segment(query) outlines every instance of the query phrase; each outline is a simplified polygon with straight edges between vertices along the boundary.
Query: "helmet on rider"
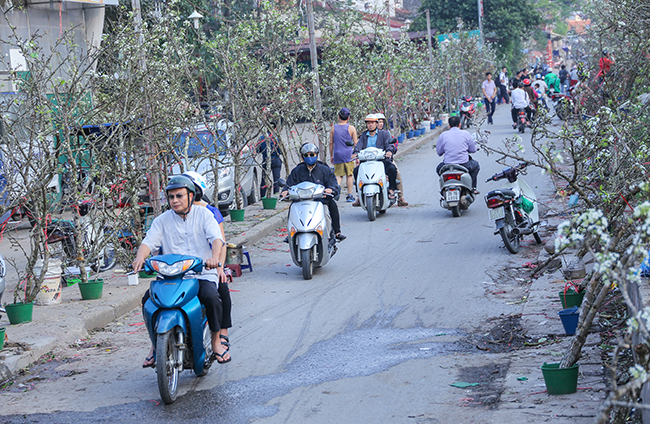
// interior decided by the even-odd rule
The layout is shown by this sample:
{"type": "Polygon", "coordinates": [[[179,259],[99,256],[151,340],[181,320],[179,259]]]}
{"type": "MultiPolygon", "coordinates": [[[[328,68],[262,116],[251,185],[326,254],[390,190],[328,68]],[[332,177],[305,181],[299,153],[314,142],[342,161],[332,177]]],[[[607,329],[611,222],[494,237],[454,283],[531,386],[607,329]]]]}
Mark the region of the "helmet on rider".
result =
{"type": "Polygon", "coordinates": [[[541,73],[540,75],[539,73],[535,75],[535,78],[538,80],[542,79],[541,73]]]}
{"type": "Polygon", "coordinates": [[[197,172],[193,171],[187,171],[182,175],[189,178],[193,183],[195,187],[196,194],[195,195],[195,200],[199,201],[203,199],[203,196],[207,188],[207,184],[205,178],[197,172]]]}
{"type": "Polygon", "coordinates": [[[385,120],[386,118],[384,114],[382,113],[378,113],[376,114],[375,115],[375,116],[378,120],[383,119],[385,120]]]}
{"type": "Polygon", "coordinates": [[[366,116],[365,121],[366,122],[377,122],[378,120],[377,116],[374,114],[370,114],[366,116]]]}
{"type": "Polygon", "coordinates": [[[526,78],[522,81],[525,86],[530,86],[531,84],[531,83],[530,79],[526,78]]]}
{"type": "Polygon", "coordinates": [[[603,56],[607,56],[609,54],[608,49],[603,49],[602,54],[603,56]]]}
{"type": "Polygon", "coordinates": [[[313,166],[317,162],[318,158],[319,150],[318,146],[313,143],[309,142],[302,145],[300,149],[300,153],[303,158],[304,162],[309,166],[313,166]]]}
{"type": "Polygon", "coordinates": [[[195,186],[191,179],[186,176],[175,176],[170,179],[167,186],[165,189],[166,196],[170,190],[185,188],[187,192],[188,200],[188,205],[186,209],[181,212],[174,210],[174,212],[183,217],[187,215],[190,211],[193,203],[193,199],[189,199],[189,193],[192,193],[193,197],[196,196],[196,191],[195,186]]]}
{"type": "Polygon", "coordinates": [[[472,100],[472,96],[465,96],[461,99],[466,102],[471,102],[472,100]]]}
{"type": "Polygon", "coordinates": [[[386,129],[387,124],[387,120],[384,114],[382,113],[378,113],[374,115],[376,116],[378,120],[378,125],[380,121],[383,125],[382,129],[386,129]]]}

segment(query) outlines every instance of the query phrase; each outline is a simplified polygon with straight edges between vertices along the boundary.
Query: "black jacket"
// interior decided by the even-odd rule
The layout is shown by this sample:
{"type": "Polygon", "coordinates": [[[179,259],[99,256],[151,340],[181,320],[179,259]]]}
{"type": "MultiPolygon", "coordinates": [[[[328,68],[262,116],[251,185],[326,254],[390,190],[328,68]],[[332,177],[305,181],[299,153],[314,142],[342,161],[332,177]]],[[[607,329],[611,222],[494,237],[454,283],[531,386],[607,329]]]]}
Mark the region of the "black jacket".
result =
{"type": "Polygon", "coordinates": [[[307,181],[322,185],[332,190],[333,197],[336,197],[340,191],[340,187],[334,174],[334,173],[328,165],[323,162],[318,161],[312,170],[310,171],[307,165],[303,162],[297,165],[291,172],[287,179],[285,189],[286,191],[290,187],[298,184],[302,182],[307,181]]]}
{"type": "MultiPolygon", "coordinates": [[[[376,147],[385,151],[389,151],[394,155],[397,149],[392,143],[392,138],[388,131],[378,130],[377,133],[377,138],[376,147]]],[[[368,139],[368,132],[367,130],[363,132],[354,148],[353,154],[358,154],[359,152],[367,147],[368,139]]]]}

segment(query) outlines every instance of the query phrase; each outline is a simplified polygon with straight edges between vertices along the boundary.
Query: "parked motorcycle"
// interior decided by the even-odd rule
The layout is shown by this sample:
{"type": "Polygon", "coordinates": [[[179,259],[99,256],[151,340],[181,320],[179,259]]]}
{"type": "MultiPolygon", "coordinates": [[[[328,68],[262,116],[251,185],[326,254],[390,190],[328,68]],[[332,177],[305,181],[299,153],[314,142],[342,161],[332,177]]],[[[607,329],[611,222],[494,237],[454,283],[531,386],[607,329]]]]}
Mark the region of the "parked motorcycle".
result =
{"type": "Polygon", "coordinates": [[[472,124],[472,120],[475,112],[476,112],[476,106],[474,102],[472,96],[466,96],[461,99],[460,111],[461,125],[461,129],[469,128],[472,124]]]}
{"type": "Polygon", "coordinates": [[[369,147],[359,152],[358,157],[360,162],[358,173],[357,182],[360,202],[363,209],[367,211],[367,216],[370,221],[375,221],[377,213],[384,214],[397,200],[397,190],[393,198],[389,198],[389,179],[385,172],[383,161],[385,157],[385,151],[374,147],[369,147]]]}
{"type": "Polygon", "coordinates": [[[550,97],[557,117],[561,120],[565,120],[574,113],[575,106],[574,99],[572,95],[574,87],[570,87],[567,93],[568,94],[558,93],[551,91],[550,97]]]}
{"type": "Polygon", "coordinates": [[[539,213],[535,194],[528,184],[517,176],[525,172],[528,163],[521,163],[514,167],[508,167],[486,180],[486,182],[507,179],[508,183],[501,189],[491,191],[484,197],[489,211],[489,219],[495,221],[496,229],[495,234],[500,234],[507,249],[510,253],[515,254],[519,251],[521,241],[524,235],[532,234],[537,243],[541,245],[542,241],[538,233],[539,225],[539,213]]]}
{"type": "Polygon", "coordinates": [[[212,352],[212,334],[208,324],[204,309],[198,298],[199,283],[196,278],[183,278],[187,272],[201,273],[203,266],[203,260],[197,257],[173,254],[150,257],[145,261],[144,270],[148,273],[158,272],[159,277],[150,283],[150,296],[143,306],[144,321],[153,345],[156,362],[157,381],[162,400],[167,404],[173,403],[177,397],[179,374],[183,369],[191,369],[199,377],[206,375],[212,363],[210,359],[212,352]]]}
{"type": "MultiPolygon", "coordinates": [[[[115,246],[111,241],[102,241],[101,238],[107,236],[110,231],[108,227],[100,230],[89,215],[90,211],[93,206],[93,201],[82,201],[79,207],[80,221],[82,229],[80,233],[84,238],[83,246],[90,246],[99,243],[104,244],[97,257],[92,259],[89,264],[94,271],[101,272],[111,269],[117,264],[117,256],[115,246]]],[[[77,234],[74,222],[69,220],[55,219],[46,226],[47,243],[51,246],[52,255],[62,254],[68,262],[73,262],[78,257],[76,240],[77,234]]]]}
{"type": "Polygon", "coordinates": [[[332,227],[331,219],[328,208],[319,199],[326,197],[325,186],[305,181],[289,188],[289,198],[292,202],[290,207],[287,228],[289,232],[288,239],[292,259],[295,264],[302,268],[303,277],[306,281],[312,278],[314,268],[318,268],[325,265],[336,252],[336,239],[332,227]]]}
{"type": "Polygon", "coordinates": [[[1,254],[0,257],[0,313],[6,313],[6,312],[2,305],[2,298],[4,291],[6,287],[5,279],[6,273],[6,264],[3,256],[1,254]]]}
{"type": "Polygon", "coordinates": [[[441,167],[439,181],[441,198],[440,201],[441,207],[451,210],[453,217],[460,217],[462,210],[467,210],[470,204],[475,200],[472,187],[472,181],[468,170],[464,167],[460,165],[451,164],[447,164],[441,167]]]}

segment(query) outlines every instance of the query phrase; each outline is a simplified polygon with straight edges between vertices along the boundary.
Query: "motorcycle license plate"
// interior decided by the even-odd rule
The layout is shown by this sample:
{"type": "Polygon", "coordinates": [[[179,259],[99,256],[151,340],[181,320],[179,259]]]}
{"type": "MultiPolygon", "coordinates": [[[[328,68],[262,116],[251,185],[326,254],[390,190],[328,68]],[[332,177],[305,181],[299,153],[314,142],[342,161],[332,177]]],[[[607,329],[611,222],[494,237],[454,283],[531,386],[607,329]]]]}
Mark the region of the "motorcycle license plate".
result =
{"type": "Polygon", "coordinates": [[[460,190],[451,190],[446,192],[446,201],[449,202],[456,202],[460,200],[460,190]]]}
{"type": "Polygon", "coordinates": [[[499,219],[501,219],[505,217],[505,211],[503,207],[500,207],[492,209],[488,209],[489,215],[489,219],[495,221],[499,219]]]}

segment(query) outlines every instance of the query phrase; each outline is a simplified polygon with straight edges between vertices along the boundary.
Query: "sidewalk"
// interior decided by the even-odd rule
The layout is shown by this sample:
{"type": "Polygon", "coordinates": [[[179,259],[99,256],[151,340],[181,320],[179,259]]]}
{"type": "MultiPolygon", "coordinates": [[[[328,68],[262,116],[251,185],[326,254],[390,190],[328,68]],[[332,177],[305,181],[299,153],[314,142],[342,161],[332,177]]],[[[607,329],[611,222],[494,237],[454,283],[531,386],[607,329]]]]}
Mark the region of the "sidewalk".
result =
{"type": "MultiPolygon", "coordinates": [[[[6,339],[4,348],[0,353],[0,383],[5,381],[20,370],[28,366],[58,346],[66,346],[86,337],[89,331],[102,327],[139,306],[144,293],[149,287],[148,280],[141,279],[139,285],[129,286],[124,270],[114,269],[99,275],[105,280],[102,299],[82,301],[77,286],[65,287],[62,291],[62,300],[60,304],[45,306],[34,306],[33,321],[11,326],[5,314],[0,317],[0,327],[6,327],[6,339]]],[[[251,245],[280,227],[286,225],[288,203],[280,203],[275,210],[264,210],[260,203],[246,207],[245,222],[231,222],[229,217],[224,220],[227,242],[238,246],[251,245]]],[[[404,156],[437,137],[442,131],[442,127],[431,131],[427,125],[427,130],[423,136],[409,139],[399,146],[397,158],[404,156]]],[[[7,281],[7,288],[3,297],[5,303],[12,301],[12,291],[17,281],[7,281]]],[[[27,233],[27,228],[19,230],[27,233]]]]}

